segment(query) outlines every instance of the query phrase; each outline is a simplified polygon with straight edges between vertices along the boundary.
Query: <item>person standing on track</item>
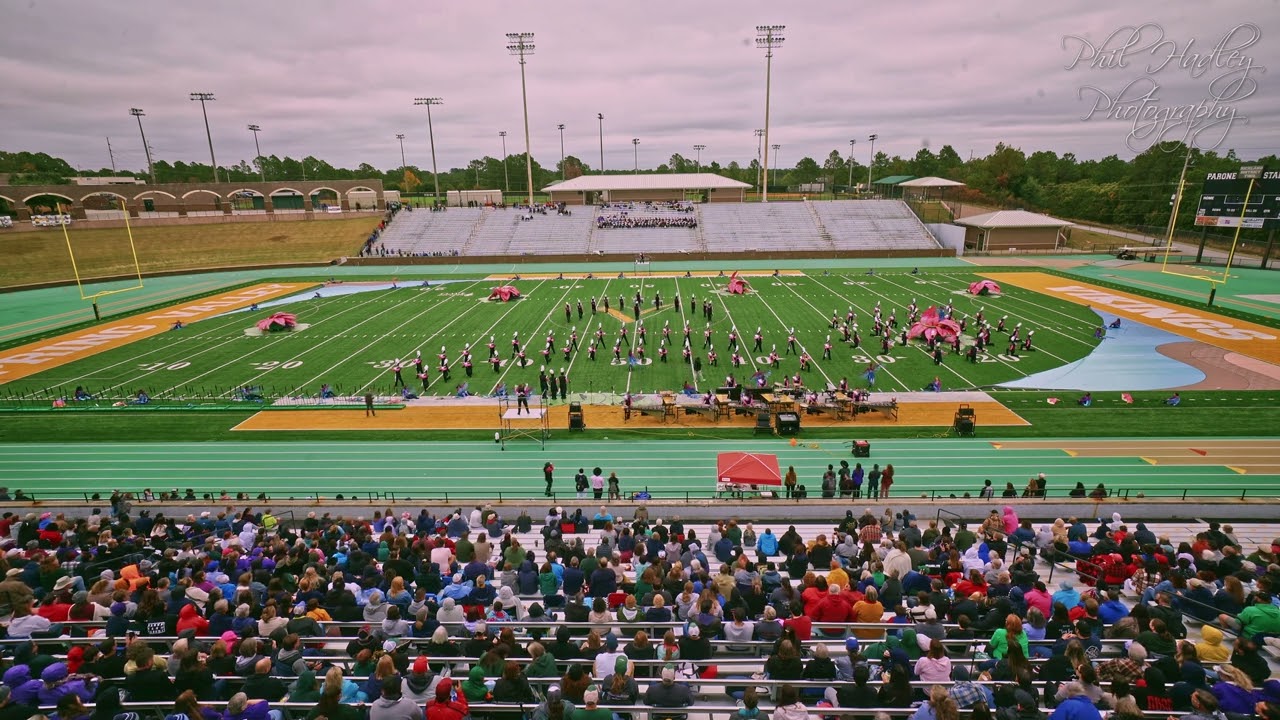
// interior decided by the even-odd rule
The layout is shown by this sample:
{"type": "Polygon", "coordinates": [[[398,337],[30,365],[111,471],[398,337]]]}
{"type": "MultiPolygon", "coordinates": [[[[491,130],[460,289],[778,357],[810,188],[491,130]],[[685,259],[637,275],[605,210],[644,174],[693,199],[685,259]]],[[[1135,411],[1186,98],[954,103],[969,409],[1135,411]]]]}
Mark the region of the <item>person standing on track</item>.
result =
{"type": "Polygon", "coordinates": [[[551,497],[552,494],[554,466],[549,460],[544,465],[543,469],[545,486],[544,496],[551,497]]]}
{"type": "Polygon", "coordinates": [[[374,408],[374,395],[371,393],[366,393],[364,397],[366,412],[366,417],[376,416],[376,412],[374,408]]]}
{"type": "Polygon", "coordinates": [[[870,499],[878,500],[880,495],[882,478],[883,474],[878,464],[874,464],[872,469],[867,475],[868,495],[870,499]]]}

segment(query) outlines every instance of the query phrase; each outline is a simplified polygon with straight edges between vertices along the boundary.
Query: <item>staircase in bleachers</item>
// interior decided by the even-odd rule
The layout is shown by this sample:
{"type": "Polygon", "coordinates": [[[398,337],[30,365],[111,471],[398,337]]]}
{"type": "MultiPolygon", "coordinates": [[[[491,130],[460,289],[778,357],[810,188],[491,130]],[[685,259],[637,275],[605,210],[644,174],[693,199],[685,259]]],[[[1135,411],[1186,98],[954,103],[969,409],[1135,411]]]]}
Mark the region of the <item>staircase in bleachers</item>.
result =
{"type": "Polygon", "coordinates": [[[814,208],[813,203],[806,199],[802,203],[806,206],[819,230],[819,234],[828,245],[835,250],[835,243],[830,233],[825,226],[817,212],[814,208]]]}

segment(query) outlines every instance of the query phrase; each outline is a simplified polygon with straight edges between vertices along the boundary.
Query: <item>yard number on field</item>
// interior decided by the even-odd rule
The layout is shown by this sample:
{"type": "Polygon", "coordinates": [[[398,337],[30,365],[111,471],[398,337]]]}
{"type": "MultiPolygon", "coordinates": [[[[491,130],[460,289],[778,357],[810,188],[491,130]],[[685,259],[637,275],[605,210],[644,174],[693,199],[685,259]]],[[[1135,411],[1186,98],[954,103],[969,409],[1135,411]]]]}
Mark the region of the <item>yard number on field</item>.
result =
{"type": "Polygon", "coordinates": [[[257,370],[264,371],[275,369],[294,369],[299,367],[304,363],[299,360],[284,361],[286,362],[271,361],[251,363],[252,367],[257,370]]]}
{"type": "Polygon", "coordinates": [[[170,364],[166,362],[162,362],[147,364],[139,364],[140,368],[147,371],[170,370],[179,370],[189,367],[192,363],[185,361],[181,361],[170,364]]]}

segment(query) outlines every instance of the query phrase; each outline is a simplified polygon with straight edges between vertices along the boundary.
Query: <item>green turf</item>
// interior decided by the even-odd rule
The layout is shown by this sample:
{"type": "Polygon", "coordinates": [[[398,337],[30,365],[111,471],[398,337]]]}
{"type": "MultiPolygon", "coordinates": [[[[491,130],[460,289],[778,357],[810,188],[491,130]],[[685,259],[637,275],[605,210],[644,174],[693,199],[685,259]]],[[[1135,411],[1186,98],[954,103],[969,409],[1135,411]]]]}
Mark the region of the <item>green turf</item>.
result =
{"type": "MultiPolygon", "coordinates": [[[[1011,287],[1000,298],[976,298],[963,291],[976,275],[950,272],[915,276],[905,273],[841,274],[751,279],[755,292],[741,297],[711,292],[724,286],[724,279],[635,277],[588,280],[521,280],[518,285],[527,297],[507,304],[484,301],[493,282],[475,280],[302,301],[280,308],[296,314],[307,330],[252,338],[243,332],[265,313],[236,313],[191,324],[186,330],[152,337],[0,387],[0,398],[40,399],[81,385],[108,398],[128,396],[143,388],[156,399],[233,398],[236,386],[261,386],[268,397],[314,395],[325,382],[342,394],[395,393],[389,365],[420,350],[430,371],[428,394],[450,394],[463,379],[461,352],[469,343],[475,364],[472,392],[488,393],[496,383],[536,382],[548,333],[555,332],[556,348],[545,364],[568,370],[571,392],[648,392],[679,387],[693,375],[680,353],[683,323],[692,325],[692,348],[704,361],[703,377],[693,381],[700,391],[716,386],[731,372],[742,382],[758,370],[770,374],[770,382],[800,371],[797,355],[786,355],[787,330],[794,326],[799,343],[815,358],[811,369],[803,374],[806,385],[823,387],[846,376],[853,385],[865,384],[860,376],[873,357],[881,365],[875,389],[896,392],[918,390],[938,375],[945,390],[986,387],[1078,360],[1093,349],[1097,316],[1084,307],[1011,287]],[[989,321],[1008,315],[1008,325],[1036,330],[1036,351],[1014,358],[1003,356],[1004,334],[994,333],[995,349],[972,364],[949,352],[939,368],[922,344],[892,345],[887,354],[871,332],[871,314],[877,302],[905,328],[908,303],[915,299],[920,309],[951,301],[959,314],[971,316],[984,307],[989,321]],[[625,361],[614,361],[612,347],[624,322],[607,315],[564,318],[564,304],[608,296],[615,310],[621,294],[629,317],[635,292],[645,297],[648,363],[629,370],[625,361]],[[842,318],[852,304],[860,328],[862,347],[848,347],[828,325],[834,309],[842,318]],[[718,369],[707,366],[700,302],[707,297],[714,302],[713,343],[719,357],[718,369]],[[743,339],[743,366],[732,368],[726,338],[735,325],[743,339]],[[525,343],[530,365],[522,368],[510,361],[512,336],[516,331],[525,343]],[[669,361],[658,361],[662,326],[669,323],[672,330],[669,361]],[[444,381],[434,367],[443,346],[452,365],[452,379],[444,381]],[[487,362],[490,336],[506,364],[496,373],[487,362]],[[575,325],[579,333],[579,350],[567,359],[561,351],[575,325]],[[783,358],[777,371],[761,360],[775,343],[783,358]],[[606,335],[594,361],[589,358],[588,347],[600,327],[606,335]],[[762,352],[751,352],[751,337],[759,326],[765,337],[762,352]],[[830,333],[834,347],[832,360],[822,360],[822,346],[830,333]],[[664,310],[651,311],[655,291],[664,297],[664,310]],[[683,311],[675,311],[672,300],[679,293],[683,311]]],[[[404,378],[420,392],[422,387],[407,364],[404,378]]],[[[637,343],[635,323],[627,323],[631,344],[637,343]]]]}

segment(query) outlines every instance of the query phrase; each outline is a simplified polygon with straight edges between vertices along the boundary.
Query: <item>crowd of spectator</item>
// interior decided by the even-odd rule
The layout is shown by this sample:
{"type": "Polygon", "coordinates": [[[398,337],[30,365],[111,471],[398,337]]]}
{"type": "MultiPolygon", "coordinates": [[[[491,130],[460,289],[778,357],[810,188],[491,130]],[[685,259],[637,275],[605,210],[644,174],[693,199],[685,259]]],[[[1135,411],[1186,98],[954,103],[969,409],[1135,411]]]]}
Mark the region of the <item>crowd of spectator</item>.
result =
{"type": "Polygon", "coordinates": [[[596,219],[597,229],[634,228],[693,228],[698,226],[693,204],[685,201],[667,201],[665,202],[619,203],[608,203],[600,206],[596,219]]]}
{"type": "Polygon", "coordinates": [[[1207,720],[1234,714],[1280,720],[1280,689],[1261,646],[1279,644],[1280,540],[1247,554],[1224,525],[1175,543],[1115,515],[1094,525],[1071,518],[1035,527],[1007,506],[974,526],[921,523],[908,511],[847,513],[828,530],[805,537],[793,526],[779,534],[727,519],[701,533],[678,518],[652,520],[642,506],[629,517],[552,508],[540,520],[523,513],[508,521],[487,505],[444,513],[379,511],[370,518],[311,513],[296,524],[250,508],[169,517],[121,502],[86,516],[6,512],[0,520],[0,615],[6,634],[0,720],[19,720],[56,708],[56,718],[120,718],[126,701],[173,703],[172,714],[208,720],[263,720],[278,716],[280,702],[303,703],[312,718],[459,720],[507,702],[548,720],[611,720],[609,706],[647,704],[669,718],[700,702],[711,679],[723,686],[745,720],[758,717],[761,694],[769,693],[775,718],[800,720],[833,708],[908,710],[919,720],[954,720],[963,708],[983,718],[1080,720],[1183,711],[1207,720]],[[1051,589],[1042,576],[1047,562],[1075,563],[1051,589]],[[1188,625],[1200,627],[1198,643],[1188,638],[1188,625]]]}

